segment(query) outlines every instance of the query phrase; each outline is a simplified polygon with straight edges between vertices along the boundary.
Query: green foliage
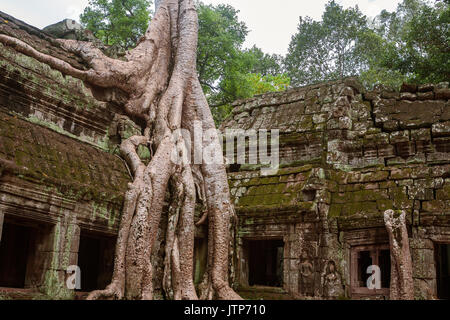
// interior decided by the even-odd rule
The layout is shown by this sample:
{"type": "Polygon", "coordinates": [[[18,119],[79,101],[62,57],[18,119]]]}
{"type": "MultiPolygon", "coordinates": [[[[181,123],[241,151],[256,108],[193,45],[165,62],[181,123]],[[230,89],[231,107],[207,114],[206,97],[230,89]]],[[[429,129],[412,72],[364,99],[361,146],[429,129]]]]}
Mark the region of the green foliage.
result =
{"type": "MultiPolygon", "coordinates": [[[[197,55],[197,68],[199,75],[199,79],[205,93],[210,103],[218,107],[232,102],[239,83],[244,76],[239,71],[246,67],[246,62],[242,55],[241,48],[248,33],[246,25],[238,20],[238,12],[232,7],[228,5],[206,5],[200,2],[197,5],[199,20],[199,39],[197,55]]],[[[215,114],[218,110],[213,110],[215,114]]]]}
{"type": "Polygon", "coordinates": [[[360,33],[367,29],[367,18],[359,11],[358,7],[345,9],[333,0],[327,3],[321,21],[315,21],[308,17],[304,18],[300,16],[300,21],[297,32],[292,38],[285,61],[285,67],[294,85],[304,85],[316,82],[347,77],[358,74],[364,65],[364,61],[358,53],[357,48],[360,33]]]}
{"type": "Polygon", "coordinates": [[[284,71],[282,67],[283,61],[283,56],[274,54],[272,55],[266,54],[260,49],[254,46],[252,48],[246,51],[251,62],[251,66],[252,66],[250,71],[253,73],[258,73],[263,76],[270,75],[276,76],[282,74],[284,71]]]}
{"type": "Polygon", "coordinates": [[[243,98],[248,98],[269,92],[276,92],[283,91],[287,90],[290,84],[290,79],[286,74],[273,75],[269,74],[264,76],[259,73],[250,73],[246,75],[245,79],[247,83],[247,87],[240,93],[243,98]]]}
{"type": "Polygon", "coordinates": [[[202,83],[212,86],[216,80],[220,78],[226,73],[227,69],[232,68],[235,60],[239,58],[241,46],[244,42],[248,32],[246,25],[238,20],[237,11],[232,7],[228,5],[222,5],[215,6],[198,3],[199,29],[199,43],[197,55],[198,57],[197,69],[202,83]]]}
{"type": "MultiPolygon", "coordinates": [[[[199,21],[199,35],[197,68],[201,84],[211,106],[216,122],[220,122],[230,114],[232,101],[242,98],[246,98],[269,91],[275,91],[284,90],[290,84],[287,76],[282,74],[282,56],[264,54],[261,49],[254,47],[245,51],[242,47],[248,33],[247,25],[238,19],[238,11],[229,5],[221,4],[215,6],[197,2],[199,21]]],[[[90,0],[89,5],[81,16],[81,21],[84,26],[94,32],[97,38],[109,45],[118,45],[124,49],[128,49],[134,47],[147,28],[150,21],[149,0],[90,0]]]]}
{"type": "Polygon", "coordinates": [[[116,45],[126,50],[135,46],[140,38],[145,32],[149,24],[151,11],[150,10],[151,0],[90,0],[88,6],[80,16],[81,23],[86,28],[92,31],[96,37],[108,45],[116,45]]]}
{"type": "Polygon", "coordinates": [[[288,53],[284,61],[285,67],[294,85],[303,85],[326,80],[338,79],[353,75],[359,75],[364,84],[369,88],[378,83],[397,87],[404,82],[422,83],[448,81],[450,77],[450,16],[449,1],[404,0],[394,12],[383,11],[371,22],[359,11],[358,7],[344,9],[333,0],[328,2],[321,21],[315,21],[308,17],[300,19],[298,30],[291,42],[288,53]]]}
{"type": "Polygon", "coordinates": [[[215,119],[218,124],[225,119],[231,112],[231,103],[236,100],[271,91],[284,90],[289,84],[289,80],[286,75],[282,75],[281,56],[264,54],[261,49],[255,47],[245,50],[241,48],[248,33],[246,25],[238,19],[238,11],[228,5],[206,5],[201,2],[197,4],[199,19],[199,39],[197,68],[201,84],[210,104],[215,119]]]}

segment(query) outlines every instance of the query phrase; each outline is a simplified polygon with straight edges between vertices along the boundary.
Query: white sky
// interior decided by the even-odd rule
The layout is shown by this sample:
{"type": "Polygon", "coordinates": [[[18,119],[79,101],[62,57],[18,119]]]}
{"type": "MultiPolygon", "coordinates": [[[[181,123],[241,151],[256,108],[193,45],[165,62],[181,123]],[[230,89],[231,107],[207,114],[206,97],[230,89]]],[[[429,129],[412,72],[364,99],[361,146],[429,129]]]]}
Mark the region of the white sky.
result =
{"type": "MultiPolygon", "coordinates": [[[[204,3],[216,4],[223,3],[229,4],[240,11],[239,18],[246,23],[250,31],[245,46],[250,47],[255,44],[267,53],[286,54],[292,35],[296,32],[299,16],[309,16],[316,20],[320,19],[328,0],[314,0],[310,1],[300,0],[203,0],[204,3]]],[[[80,14],[87,5],[89,0],[0,0],[0,10],[36,27],[41,28],[68,18],[78,20],[80,14]]],[[[374,17],[383,9],[393,11],[401,0],[336,0],[345,7],[358,5],[361,11],[368,16],[374,17]]]]}

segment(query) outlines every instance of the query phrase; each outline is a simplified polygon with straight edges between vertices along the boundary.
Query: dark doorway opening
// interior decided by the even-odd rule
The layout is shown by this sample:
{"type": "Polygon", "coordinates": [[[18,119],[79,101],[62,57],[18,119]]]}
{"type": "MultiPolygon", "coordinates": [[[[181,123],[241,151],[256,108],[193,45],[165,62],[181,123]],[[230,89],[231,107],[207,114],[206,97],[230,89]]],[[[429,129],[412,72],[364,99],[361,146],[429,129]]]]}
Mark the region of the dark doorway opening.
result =
{"type": "Polygon", "coordinates": [[[391,274],[391,261],[390,250],[385,249],[387,250],[379,250],[378,261],[381,273],[381,282],[382,288],[390,288],[391,274]]]}
{"type": "Polygon", "coordinates": [[[31,260],[31,255],[33,255],[36,247],[35,240],[35,231],[33,228],[11,223],[5,222],[3,226],[2,238],[0,244],[0,287],[19,288],[24,288],[27,272],[27,268],[31,260]]]}
{"type": "Polygon", "coordinates": [[[443,299],[448,300],[450,299],[450,244],[440,244],[436,246],[436,251],[435,249],[436,254],[437,278],[437,295],[439,299],[443,299]]]}
{"type": "Polygon", "coordinates": [[[84,292],[103,289],[111,282],[114,264],[114,256],[116,240],[115,238],[91,233],[86,233],[82,231],[80,235],[80,242],[78,256],[78,265],[81,271],[81,289],[78,291],[84,291],[84,292]]]}
{"type": "Polygon", "coordinates": [[[228,168],[228,173],[236,173],[240,171],[241,165],[239,164],[230,164],[228,168]]]}
{"type": "Polygon", "coordinates": [[[281,240],[248,240],[247,245],[249,264],[249,285],[252,286],[256,285],[276,287],[282,287],[283,283],[283,260],[284,242],[281,240]]]}
{"type": "Polygon", "coordinates": [[[358,254],[358,286],[361,287],[365,287],[368,279],[370,276],[366,271],[369,266],[373,265],[372,261],[371,252],[369,251],[360,251],[358,254]]]}
{"type": "MultiPolygon", "coordinates": [[[[369,245],[352,247],[351,252],[351,267],[350,271],[351,279],[351,292],[356,298],[357,296],[364,297],[374,295],[379,295],[388,296],[389,292],[391,277],[391,261],[389,245],[385,244],[380,244],[378,245],[369,245]],[[380,287],[376,288],[368,287],[368,279],[378,270],[380,273],[380,287]],[[373,266],[371,274],[369,267],[373,266]]],[[[373,278],[372,284],[377,284],[375,281],[377,277],[373,278]]]]}
{"type": "Polygon", "coordinates": [[[381,288],[390,288],[391,265],[390,250],[388,249],[381,249],[373,246],[370,250],[359,251],[358,254],[357,264],[358,268],[358,287],[367,287],[367,281],[372,274],[367,273],[368,267],[375,265],[379,267],[381,272],[380,276],[381,284],[381,288]]]}

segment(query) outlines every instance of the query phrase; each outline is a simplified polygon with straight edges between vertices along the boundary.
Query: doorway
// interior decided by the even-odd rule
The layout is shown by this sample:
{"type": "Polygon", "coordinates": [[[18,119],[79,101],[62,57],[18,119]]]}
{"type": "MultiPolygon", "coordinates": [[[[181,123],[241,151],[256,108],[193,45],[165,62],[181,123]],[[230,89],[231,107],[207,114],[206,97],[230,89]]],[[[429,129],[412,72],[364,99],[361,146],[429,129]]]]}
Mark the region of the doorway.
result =
{"type": "Polygon", "coordinates": [[[3,230],[0,245],[0,287],[19,288],[25,288],[26,277],[27,273],[27,268],[31,262],[36,246],[35,230],[33,228],[17,224],[10,223],[5,221],[3,225],[3,230]]]}
{"type": "Polygon", "coordinates": [[[437,244],[435,250],[436,254],[437,280],[437,295],[439,299],[448,300],[450,299],[450,244],[437,244]]]}
{"type": "Polygon", "coordinates": [[[80,291],[86,292],[96,290],[103,289],[111,282],[114,265],[114,256],[116,240],[115,238],[97,234],[84,232],[82,231],[80,235],[80,242],[78,256],[78,265],[81,271],[81,287],[80,291]]]}
{"type": "Polygon", "coordinates": [[[283,283],[283,266],[284,244],[283,240],[247,240],[248,259],[249,267],[248,281],[250,286],[260,285],[258,286],[282,287],[283,283]]]}

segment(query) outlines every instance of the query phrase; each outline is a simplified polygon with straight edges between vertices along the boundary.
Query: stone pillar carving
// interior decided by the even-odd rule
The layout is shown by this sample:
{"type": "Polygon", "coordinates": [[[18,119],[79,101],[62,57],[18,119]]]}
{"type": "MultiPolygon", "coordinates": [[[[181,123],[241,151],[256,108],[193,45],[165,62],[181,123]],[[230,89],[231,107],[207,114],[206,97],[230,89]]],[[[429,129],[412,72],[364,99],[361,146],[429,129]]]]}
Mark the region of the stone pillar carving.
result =
{"type": "Polygon", "coordinates": [[[67,288],[66,281],[68,277],[67,270],[70,265],[77,265],[80,233],[80,228],[74,219],[67,214],[51,229],[53,229],[50,235],[52,247],[51,258],[51,263],[45,271],[43,285],[40,289],[44,293],[55,299],[73,299],[74,291],[67,288]]]}

